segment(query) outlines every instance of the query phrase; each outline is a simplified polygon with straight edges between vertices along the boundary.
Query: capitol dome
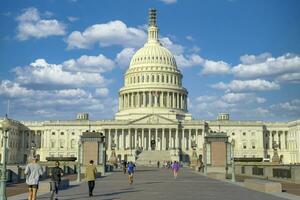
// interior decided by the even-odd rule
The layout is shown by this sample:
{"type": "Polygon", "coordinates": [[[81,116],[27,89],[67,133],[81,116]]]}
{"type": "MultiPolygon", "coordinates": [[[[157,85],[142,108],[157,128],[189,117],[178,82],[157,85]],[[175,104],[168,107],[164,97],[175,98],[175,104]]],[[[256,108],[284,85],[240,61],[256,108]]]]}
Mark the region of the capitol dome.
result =
{"type": "Polygon", "coordinates": [[[129,68],[131,68],[145,66],[159,65],[160,66],[171,67],[177,69],[177,67],[175,59],[171,52],[166,48],[162,46],[162,44],[158,42],[160,41],[154,42],[150,42],[148,41],[144,46],[135,53],[131,60],[129,68]]]}
{"type": "Polygon", "coordinates": [[[156,24],[156,9],[150,9],[148,31],[148,39],[144,46],[135,53],[132,58],[129,66],[124,76],[124,87],[121,88],[119,92],[119,110],[116,114],[116,120],[128,120],[140,118],[140,117],[154,114],[174,119],[191,119],[191,115],[187,111],[187,104],[188,92],[182,85],[182,74],[178,68],[174,57],[171,52],[160,43],[158,37],[158,28],[156,24]]]}

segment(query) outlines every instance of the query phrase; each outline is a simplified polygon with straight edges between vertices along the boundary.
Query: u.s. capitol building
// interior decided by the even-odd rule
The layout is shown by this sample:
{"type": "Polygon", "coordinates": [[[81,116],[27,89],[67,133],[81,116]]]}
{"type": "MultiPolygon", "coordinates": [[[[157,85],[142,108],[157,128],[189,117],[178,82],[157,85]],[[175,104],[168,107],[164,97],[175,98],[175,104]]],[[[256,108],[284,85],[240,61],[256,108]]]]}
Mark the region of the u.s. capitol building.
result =
{"type": "Polygon", "coordinates": [[[285,122],[241,121],[230,120],[229,114],[223,113],[219,114],[218,119],[213,121],[201,120],[194,120],[188,110],[188,90],[182,86],[182,72],[178,69],[174,55],[160,43],[158,37],[158,28],[156,24],[156,14],[153,9],[150,13],[148,31],[148,39],[144,46],[135,53],[124,76],[124,85],[119,92],[119,107],[114,120],[90,120],[87,113],[78,113],[77,119],[61,121],[62,120],[37,122],[33,121],[12,121],[8,142],[8,163],[23,163],[29,154],[32,141],[36,144],[36,153],[40,155],[40,159],[44,161],[47,157],[62,157],[77,156],[78,150],[78,141],[81,134],[86,131],[101,132],[105,135],[106,139],[107,156],[110,157],[112,148],[114,148],[119,159],[131,160],[138,159],[135,155],[137,150],[143,153],[152,151],[154,156],[168,156],[172,159],[188,160],[195,148],[197,155],[203,155],[203,146],[205,134],[212,131],[225,132],[229,138],[229,142],[235,138],[235,157],[271,158],[273,154],[273,143],[278,145],[278,153],[284,163],[300,163],[300,120],[285,122]]]}

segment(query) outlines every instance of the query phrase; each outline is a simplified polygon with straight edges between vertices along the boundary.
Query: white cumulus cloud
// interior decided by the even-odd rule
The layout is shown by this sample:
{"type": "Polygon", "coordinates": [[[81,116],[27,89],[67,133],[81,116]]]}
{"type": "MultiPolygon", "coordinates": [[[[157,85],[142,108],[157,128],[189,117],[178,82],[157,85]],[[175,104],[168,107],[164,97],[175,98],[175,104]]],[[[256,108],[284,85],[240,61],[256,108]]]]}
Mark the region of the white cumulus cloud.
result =
{"type": "Polygon", "coordinates": [[[162,2],[166,4],[172,4],[177,2],[177,0],[159,0],[162,2]]]}
{"type": "Polygon", "coordinates": [[[227,93],[221,98],[224,100],[229,103],[238,103],[236,102],[245,103],[249,103],[254,102],[259,103],[263,103],[267,100],[266,99],[259,97],[258,97],[253,93],[227,93]]]}
{"type": "Polygon", "coordinates": [[[17,82],[24,84],[30,84],[53,85],[62,85],[75,87],[96,86],[100,86],[105,85],[106,81],[101,74],[95,73],[78,72],[74,72],[64,71],[62,64],[51,64],[47,63],[45,59],[38,59],[29,65],[24,67],[19,67],[15,68],[16,78],[17,82]]]}
{"type": "Polygon", "coordinates": [[[64,24],[60,22],[55,19],[41,19],[41,17],[39,11],[35,8],[27,8],[29,9],[25,9],[23,13],[15,19],[18,21],[17,32],[17,38],[20,40],[26,40],[30,38],[30,37],[37,38],[45,38],[51,36],[65,35],[65,30],[66,28],[64,24]]]}
{"type": "Polygon", "coordinates": [[[174,56],[176,60],[177,66],[180,68],[193,67],[191,66],[199,65],[203,64],[204,60],[203,58],[196,54],[187,55],[179,54],[181,55],[176,55],[174,56]]]}
{"type": "Polygon", "coordinates": [[[101,24],[96,24],[89,27],[82,32],[76,31],[72,32],[68,37],[66,41],[69,49],[78,48],[83,49],[87,49],[91,47],[95,44],[102,46],[120,45],[124,47],[136,47],[140,46],[145,42],[147,37],[145,31],[141,29],[137,28],[129,27],[121,21],[117,20],[115,21],[111,21],[107,23],[101,24]]]}
{"type": "Polygon", "coordinates": [[[261,91],[276,90],[280,89],[280,85],[274,82],[272,82],[260,79],[257,79],[253,80],[234,80],[229,83],[220,82],[212,85],[213,88],[225,90],[238,92],[245,91],[261,91]]]}
{"type": "Polygon", "coordinates": [[[9,80],[2,80],[0,86],[0,95],[1,95],[12,98],[28,96],[30,96],[34,94],[34,91],[23,87],[21,86],[17,83],[13,82],[9,80]]]}
{"type": "Polygon", "coordinates": [[[97,96],[104,97],[108,96],[109,92],[109,89],[107,88],[97,88],[95,91],[95,95],[97,96]]]}
{"type": "Polygon", "coordinates": [[[117,64],[119,66],[124,69],[125,68],[127,68],[129,66],[131,59],[135,52],[135,49],[133,48],[124,48],[122,51],[117,54],[115,61],[117,64]]]}
{"type": "Polygon", "coordinates": [[[288,53],[283,55],[276,58],[267,53],[256,56],[254,55],[246,55],[241,57],[242,64],[237,65],[232,68],[232,72],[235,76],[243,78],[250,78],[263,77],[275,75],[281,75],[287,73],[300,72],[300,57],[297,55],[292,54],[288,53]]]}
{"type": "Polygon", "coordinates": [[[202,66],[203,66],[203,68],[201,72],[201,74],[226,74],[230,72],[230,65],[227,63],[223,61],[219,61],[205,60],[202,66]]]}
{"type": "Polygon", "coordinates": [[[77,59],[71,59],[66,61],[62,64],[64,68],[64,69],[72,71],[87,72],[103,73],[104,72],[111,71],[114,67],[115,64],[114,61],[108,58],[101,54],[97,55],[99,56],[90,56],[84,55],[77,59]]]}

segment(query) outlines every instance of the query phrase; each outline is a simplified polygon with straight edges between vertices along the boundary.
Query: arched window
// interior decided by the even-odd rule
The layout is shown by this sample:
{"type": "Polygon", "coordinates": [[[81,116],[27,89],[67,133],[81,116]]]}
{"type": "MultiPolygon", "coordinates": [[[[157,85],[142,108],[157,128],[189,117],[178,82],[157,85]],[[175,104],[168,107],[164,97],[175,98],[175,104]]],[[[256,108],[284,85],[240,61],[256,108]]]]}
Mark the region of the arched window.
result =
{"type": "Polygon", "coordinates": [[[149,82],[149,75],[147,75],[147,78],[146,82],[149,82]]]}
{"type": "Polygon", "coordinates": [[[164,83],[164,75],[162,75],[162,83],[164,83]]]}
{"type": "Polygon", "coordinates": [[[167,75],[166,78],[166,83],[170,82],[169,81],[169,75],[167,75]]]}
{"type": "Polygon", "coordinates": [[[154,82],[154,78],[155,80],[154,75],[152,75],[152,76],[151,80],[152,78],[151,82],[154,82]]]}
{"type": "Polygon", "coordinates": [[[144,75],[142,75],[141,80],[142,78],[141,82],[144,82],[144,75]]]}
{"type": "Polygon", "coordinates": [[[138,75],[137,77],[137,83],[141,82],[140,81],[140,77],[138,75]]]}

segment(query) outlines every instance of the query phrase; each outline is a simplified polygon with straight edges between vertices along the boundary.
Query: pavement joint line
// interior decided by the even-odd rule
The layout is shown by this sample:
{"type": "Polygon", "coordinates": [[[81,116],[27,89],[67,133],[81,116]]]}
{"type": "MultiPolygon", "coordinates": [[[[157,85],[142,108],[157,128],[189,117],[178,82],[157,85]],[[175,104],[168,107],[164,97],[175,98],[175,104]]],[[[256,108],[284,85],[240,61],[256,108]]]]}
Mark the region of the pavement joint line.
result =
{"type": "MultiPolygon", "coordinates": [[[[273,193],[261,192],[264,193],[278,197],[279,197],[291,200],[300,200],[300,197],[296,195],[284,192],[278,193],[273,193]]],[[[251,189],[245,187],[244,184],[245,183],[239,182],[233,182],[230,180],[224,179],[226,180],[220,179],[215,179],[204,175],[203,173],[193,171],[191,172],[202,176],[205,177],[218,181],[223,182],[229,183],[244,188],[251,190],[251,189]]],[[[257,190],[252,190],[255,191],[257,190]]],[[[256,191],[259,192],[261,191],[256,191]]]]}

